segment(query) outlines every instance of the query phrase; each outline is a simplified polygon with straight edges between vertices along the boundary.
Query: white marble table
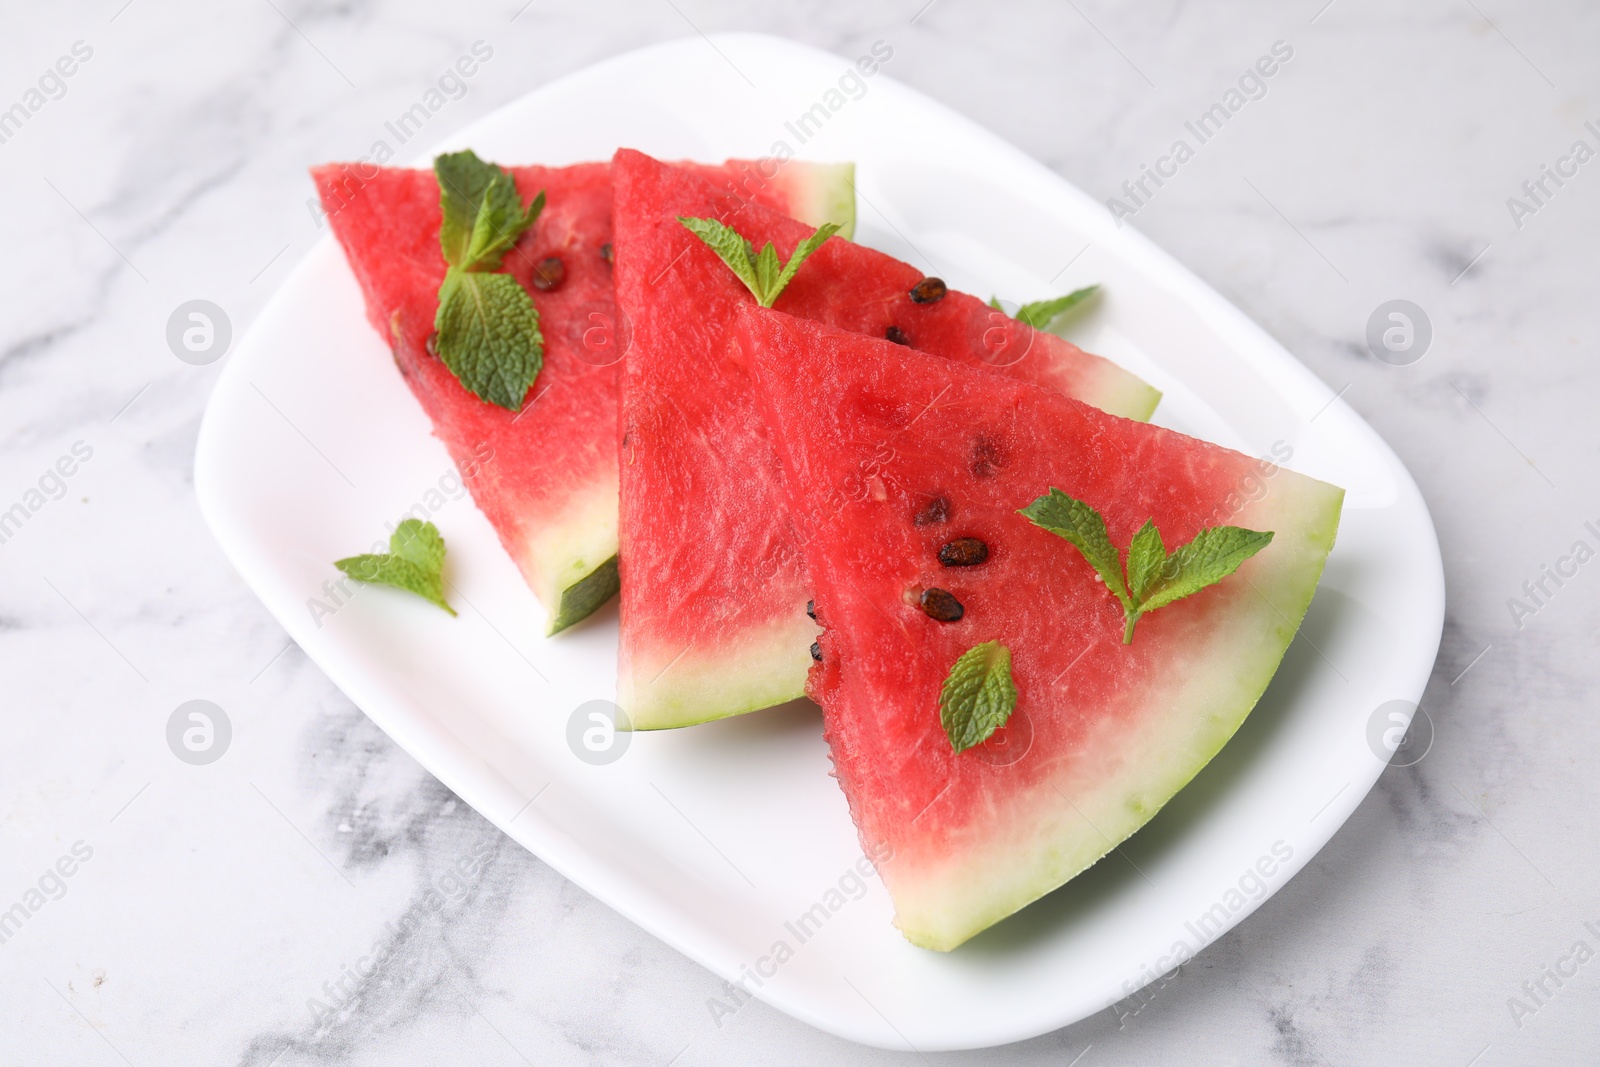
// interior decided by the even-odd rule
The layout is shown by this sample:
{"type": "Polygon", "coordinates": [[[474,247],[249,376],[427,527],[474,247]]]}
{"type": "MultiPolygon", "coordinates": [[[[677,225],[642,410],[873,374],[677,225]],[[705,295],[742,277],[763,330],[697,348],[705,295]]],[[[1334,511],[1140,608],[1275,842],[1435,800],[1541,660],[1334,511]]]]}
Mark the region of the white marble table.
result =
{"type": "Polygon", "coordinates": [[[1441,530],[1451,607],[1426,710],[1436,729],[1431,751],[1411,768],[1392,768],[1329,847],[1255,915],[1144,1000],[1015,1047],[927,1059],[1004,1064],[1589,1064],[1600,1060],[1599,788],[1596,773],[1600,564],[1560,563],[1578,541],[1600,550],[1599,435],[1584,406],[1600,386],[1594,296],[1600,223],[1600,164],[1571,157],[1575,140],[1600,150],[1600,9],[1577,1],[1514,5],[1501,0],[1167,3],[836,3],[753,10],[693,0],[605,4],[107,0],[9,7],[0,41],[0,108],[24,105],[0,144],[4,317],[0,322],[0,509],[25,508],[0,545],[0,910],[24,905],[0,948],[0,1064],[722,1064],[908,1061],[911,1055],[856,1048],[756,1004],[718,1027],[705,1005],[722,984],[512,845],[399,751],[299,653],[226,564],[199,517],[190,480],[197,423],[218,366],[187,366],[167,349],[167,317],[184,300],[214,300],[240,331],[320,232],[306,208],[308,163],[357,155],[477,39],[494,57],[431,121],[440,134],[568,71],[647,42],[712,30],[763,29],[852,55],[881,37],[896,49],[887,72],[993,127],[1096,196],[1119,195],[1278,41],[1293,51],[1266,87],[1143,201],[1132,221],[1265,325],[1386,435],[1417,476],[1441,530]],[[165,733],[175,707],[197,697],[225,708],[234,736],[223,761],[192,767],[173,757],[165,733]],[[1420,362],[1392,367],[1367,352],[1368,315],[1394,297],[1425,308],[1434,338],[1420,362]],[[1558,565],[1573,574],[1534,600],[1522,588],[1558,565]]]}

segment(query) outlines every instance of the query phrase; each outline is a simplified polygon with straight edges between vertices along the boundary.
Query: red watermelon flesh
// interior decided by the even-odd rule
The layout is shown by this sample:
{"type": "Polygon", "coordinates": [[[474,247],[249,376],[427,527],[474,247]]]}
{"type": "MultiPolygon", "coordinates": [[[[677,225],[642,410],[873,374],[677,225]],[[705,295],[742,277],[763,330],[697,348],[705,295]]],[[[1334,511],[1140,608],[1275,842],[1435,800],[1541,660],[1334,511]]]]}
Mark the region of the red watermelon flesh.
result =
{"type": "MultiPolygon", "coordinates": [[[[701,178],[627,149],[614,158],[618,302],[633,338],[623,372],[620,701],[636,728],[676,727],[767,707],[802,695],[815,628],[803,611],[810,591],[781,503],[776,467],[743,370],[725,360],[725,335],[738,310],[754,300],[723,262],[678,222],[679,217],[719,217],[759,247],[771,240],[785,258],[814,229],[761,205],[736,199],[701,178]]],[[[908,293],[923,277],[919,270],[880,252],[834,237],[809,258],[775,305],[785,311],[883,339],[892,329],[910,345],[968,365],[1044,385],[1123,414],[1147,419],[1160,394],[1116,365],[1008,318],[971,296],[953,291],[930,303],[916,303],[908,293]]]]}
{"type": "MultiPolygon", "coordinates": [[[[395,360],[483,512],[549,614],[551,634],[584,618],[616,590],[618,348],[612,269],[606,255],[612,238],[610,164],[594,163],[558,168],[510,167],[524,203],[544,190],[547,204],[536,223],[504,260],[506,270],[531,291],[544,339],[544,365],[520,411],[511,412],[470,394],[428,348],[446,265],[439,246],[440,211],[438,186],[432,171],[336,163],[315,169],[312,174],[325,210],[364,293],[368,318],[392,347],[395,360]],[[548,292],[530,285],[535,266],[550,257],[559,257],[565,277],[548,292]]],[[[761,182],[769,164],[731,160],[720,166],[685,165],[710,180],[781,211],[826,212],[815,221],[854,222],[849,165],[788,165],[782,182],[761,182]]]]}
{"type": "Polygon", "coordinates": [[[1310,603],[1337,529],[1343,490],[1172,431],[1117,418],[1046,390],[782,314],[751,308],[739,319],[733,342],[753,369],[762,408],[783,464],[789,509],[800,532],[822,632],[809,692],[822,706],[834,766],[868,855],[890,857],[879,865],[904,936],[922,946],[946,951],[1077,875],[1150,819],[1227,742],[1265,689],[1310,603]],[[1136,530],[1152,517],[1170,551],[1206,526],[1227,524],[1276,533],[1271,543],[1224,581],[1144,616],[1126,646],[1122,609],[1075,547],[1016,513],[1053,486],[1096,507],[1123,553],[1136,530]],[[940,693],[951,667],[964,652],[988,640],[1008,646],[1018,700],[1009,722],[986,742],[957,754],[940,724],[940,693]],[[977,537],[988,546],[988,561],[969,567],[941,567],[939,548],[956,537],[977,537]],[[915,605],[924,588],[947,589],[965,608],[959,622],[936,622],[915,605]]]}

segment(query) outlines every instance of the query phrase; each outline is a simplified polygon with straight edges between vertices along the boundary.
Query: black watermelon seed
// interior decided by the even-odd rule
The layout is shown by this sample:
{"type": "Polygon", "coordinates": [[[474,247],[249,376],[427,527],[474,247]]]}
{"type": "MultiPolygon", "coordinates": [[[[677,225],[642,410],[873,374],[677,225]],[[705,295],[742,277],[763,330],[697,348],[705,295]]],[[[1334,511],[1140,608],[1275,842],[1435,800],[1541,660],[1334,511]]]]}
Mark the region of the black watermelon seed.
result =
{"type": "Polygon", "coordinates": [[[938,559],[944,567],[966,567],[981,564],[989,558],[987,544],[978,538],[964,537],[953,540],[942,546],[938,554],[938,559]]]}
{"type": "Polygon", "coordinates": [[[913,302],[920,304],[926,304],[936,302],[946,296],[947,288],[944,282],[940,278],[929,276],[922,279],[908,292],[913,302]]]}
{"type": "Polygon", "coordinates": [[[949,500],[942,496],[932,500],[916,513],[913,519],[914,525],[919,527],[948,521],[950,510],[949,500]]]}
{"type": "Polygon", "coordinates": [[[612,243],[606,242],[600,247],[600,253],[603,259],[609,264],[614,264],[614,251],[612,243]]]}
{"type": "Polygon", "coordinates": [[[906,333],[900,328],[894,325],[890,325],[885,332],[885,338],[893,343],[910,346],[910,341],[906,333]]]}
{"type": "Polygon", "coordinates": [[[822,654],[819,642],[813,642],[810,647],[811,656],[815,662],[822,662],[822,654]]]}
{"type": "Polygon", "coordinates": [[[564,264],[560,258],[552,256],[541,260],[534,268],[531,279],[533,286],[541,291],[552,291],[558,288],[564,280],[565,275],[564,264]]]}
{"type": "Polygon", "coordinates": [[[815,621],[815,611],[814,600],[808,600],[805,611],[808,617],[815,621]]]}
{"type": "Polygon", "coordinates": [[[929,617],[941,622],[957,622],[964,616],[964,608],[957,598],[948,591],[936,588],[930,588],[923,591],[920,598],[920,607],[929,617]]]}

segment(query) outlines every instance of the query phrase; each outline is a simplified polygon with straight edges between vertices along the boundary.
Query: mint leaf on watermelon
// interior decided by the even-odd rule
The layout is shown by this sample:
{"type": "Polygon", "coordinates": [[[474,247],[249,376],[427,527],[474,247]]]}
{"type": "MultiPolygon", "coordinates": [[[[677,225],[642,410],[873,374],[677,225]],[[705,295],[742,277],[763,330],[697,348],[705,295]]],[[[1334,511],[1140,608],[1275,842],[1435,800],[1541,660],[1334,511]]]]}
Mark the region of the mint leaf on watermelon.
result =
{"type": "MultiPolygon", "coordinates": [[[[1092,285],[1053,299],[1022,304],[1012,317],[1036,329],[1047,330],[1068,312],[1094,297],[1099,291],[1100,285],[1092,285]]],[[[991,297],[990,306],[998,310],[1004,310],[997,297],[991,297]]]]}
{"type": "Polygon", "coordinates": [[[1259,532],[1232,526],[1203,528],[1193,539],[1170,554],[1160,575],[1152,584],[1140,605],[1141,611],[1150,611],[1192,594],[1234,573],[1243,562],[1267,546],[1273,539],[1273,532],[1259,532]]]}
{"type": "Polygon", "coordinates": [[[524,288],[508,274],[471,272],[450,268],[440,289],[435,348],[440,358],[466,389],[483,399],[512,411],[518,410],[530,386],[542,367],[542,335],[537,312],[524,288]]]}
{"type": "Polygon", "coordinates": [[[1053,488],[1018,512],[1037,525],[1059,535],[1079,549],[1122,605],[1125,613],[1124,644],[1131,644],[1136,623],[1142,615],[1193,594],[1224,579],[1273,540],[1273,531],[1260,532],[1232,526],[1205,527],[1191,541],[1168,554],[1153,520],[1147,520],[1128,545],[1125,582],[1119,554],[1110,541],[1102,516],[1091,506],[1053,488]]]}
{"type": "Polygon", "coordinates": [[[338,560],[334,565],[345,574],[360,581],[388,585],[417,594],[455,616],[456,612],[445,600],[441,578],[446,545],[434,524],[411,518],[401,522],[390,537],[390,553],[359,555],[338,560]]]}
{"type": "Polygon", "coordinates": [[[942,687],[940,702],[940,720],[955,752],[960,752],[982,743],[1006,722],[1016,705],[1017,692],[1011,676],[1011,656],[1006,646],[995,640],[976,646],[965,653],[956,661],[942,687]]]}
{"type": "Polygon", "coordinates": [[[483,400],[517,411],[542,367],[543,342],[537,312],[527,291],[509,275],[497,273],[505,254],[538,217],[545,203],[542,191],[525,210],[510,173],[468,151],[438,156],[434,162],[441,203],[440,247],[448,266],[439,294],[434,343],[436,353],[467,390],[483,400]]]}
{"type": "Polygon", "coordinates": [[[1126,567],[1127,582],[1130,598],[1135,603],[1143,602],[1147,592],[1158,579],[1165,565],[1167,556],[1163,540],[1152,519],[1147,521],[1130,542],[1126,567]]]}
{"type": "Polygon", "coordinates": [[[734,273],[763,307],[772,307],[778,297],[795,276],[803,262],[841,227],[832,223],[825,224],[804,240],[780,268],[778,254],[770,241],[757,253],[749,241],[732,228],[715,219],[679,217],[680,222],[711,249],[734,273]]]}
{"type": "Polygon", "coordinates": [[[1052,488],[1047,494],[1038,498],[1019,512],[1035,524],[1060,536],[1076,547],[1127,611],[1132,611],[1132,607],[1123,576],[1121,562],[1117,550],[1110,540],[1103,518],[1098,511],[1089,505],[1052,488]]]}
{"type": "Polygon", "coordinates": [[[524,210],[511,175],[498,166],[482,161],[470,150],[436,157],[435,174],[440,188],[442,217],[440,235],[442,252],[448,264],[467,270],[491,270],[499,268],[503,255],[535,221],[545,205],[543,192],[524,210]]]}

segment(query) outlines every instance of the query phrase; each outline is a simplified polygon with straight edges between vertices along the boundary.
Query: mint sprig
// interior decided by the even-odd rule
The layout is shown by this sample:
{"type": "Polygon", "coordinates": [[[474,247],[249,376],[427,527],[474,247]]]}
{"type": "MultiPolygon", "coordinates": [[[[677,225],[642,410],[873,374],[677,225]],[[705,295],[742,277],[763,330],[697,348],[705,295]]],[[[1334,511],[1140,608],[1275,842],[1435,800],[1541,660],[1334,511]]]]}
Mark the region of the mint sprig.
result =
{"type": "Polygon", "coordinates": [[[995,640],[975,646],[957,659],[942,687],[940,702],[941,723],[956,753],[983,743],[1008,720],[1017,703],[1017,692],[1011,676],[1011,656],[1007,647],[995,640]]]}
{"type": "Polygon", "coordinates": [[[435,351],[464,387],[482,399],[517,411],[542,367],[543,341],[537,312],[526,290],[509,275],[497,273],[505,254],[538,217],[546,199],[541,191],[525,210],[510,173],[467,150],[435,158],[441,205],[440,245],[448,267],[440,291],[435,323],[435,351]]]}
{"type": "Polygon", "coordinates": [[[798,271],[802,263],[841,227],[832,223],[825,224],[804,240],[781,266],[776,249],[770,241],[758,253],[750,242],[735,230],[716,219],[679,217],[679,221],[706,244],[733,272],[746,286],[761,306],[770,308],[798,271]]]}
{"type": "Polygon", "coordinates": [[[444,541],[433,523],[411,518],[402,521],[390,536],[390,554],[364,554],[337,560],[334,565],[345,574],[359,581],[393,586],[419,595],[455,616],[456,612],[444,598],[442,568],[446,550],[444,541]]]}
{"type": "Polygon", "coordinates": [[[1122,606],[1125,614],[1124,645],[1132,642],[1135,625],[1142,615],[1195,593],[1233,574],[1243,562],[1271,543],[1273,532],[1260,532],[1232,526],[1205,527],[1192,540],[1169,553],[1152,519],[1147,521],[1130,541],[1125,571],[1120,554],[1111,541],[1102,515],[1091,506],[1054,488],[1019,511],[1034,524],[1063,538],[1078,549],[1122,606]]]}
{"type": "MultiPolygon", "coordinates": [[[[1070,311],[1094,297],[1099,291],[1100,285],[1091,285],[1052,299],[1032,302],[1021,305],[1012,317],[1036,329],[1047,331],[1070,311]]],[[[990,306],[998,310],[1004,310],[998,297],[991,297],[990,306]]]]}

